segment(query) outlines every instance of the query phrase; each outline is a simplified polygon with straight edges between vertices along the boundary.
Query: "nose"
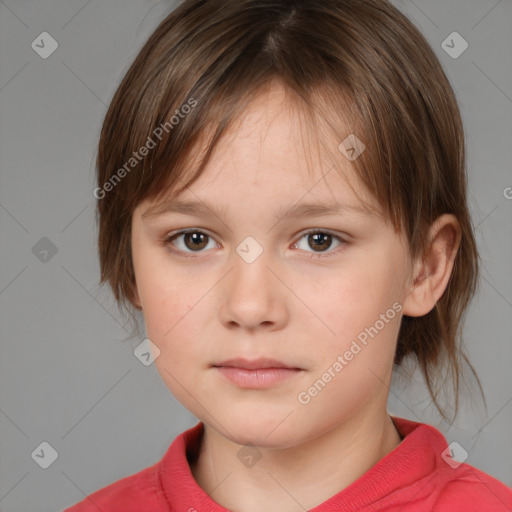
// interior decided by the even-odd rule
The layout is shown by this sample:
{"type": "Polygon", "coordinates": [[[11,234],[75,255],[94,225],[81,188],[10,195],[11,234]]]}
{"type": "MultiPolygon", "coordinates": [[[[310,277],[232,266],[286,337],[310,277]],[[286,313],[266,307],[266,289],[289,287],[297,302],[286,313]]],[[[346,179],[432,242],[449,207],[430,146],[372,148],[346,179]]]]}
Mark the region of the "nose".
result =
{"type": "Polygon", "coordinates": [[[237,327],[252,330],[262,326],[269,330],[281,329],[286,322],[288,315],[287,303],[290,299],[290,292],[280,279],[278,263],[272,259],[270,251],[260,250],[258,255],[254,252],[258,249],[249,241],[248,245],[241,244],[231,259],[232,267],[222,284],[222,300],[219,311],[221,322],[228,328],[237,327]]]}

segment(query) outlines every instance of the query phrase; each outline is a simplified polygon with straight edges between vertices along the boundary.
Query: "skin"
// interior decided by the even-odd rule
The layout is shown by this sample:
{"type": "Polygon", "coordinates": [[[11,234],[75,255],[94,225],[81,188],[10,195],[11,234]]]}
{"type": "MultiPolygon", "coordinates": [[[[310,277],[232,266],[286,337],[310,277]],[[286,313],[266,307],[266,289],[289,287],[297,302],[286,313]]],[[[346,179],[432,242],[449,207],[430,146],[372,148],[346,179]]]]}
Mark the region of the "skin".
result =
{"type": "Polygon", "coordinates": [[[441,215],[430,229],[431,246],[421,261],[411,261],[406,240],[382,216],[348,212],[314,217],[273,220],[278,208],[306,200],[320,204],[334,200],[353,206],[361,203],[346,182],[349,178],[362,198],[376,204],[358,183],[349,161],[340,154],[336,164],[344,173],[327,172],[331,166],[321,157],[312,175],[306,172],[304,144],[297,132],[298,120],[285,101],[282,88],[275,85],[254,100],[232,137],[220,142],[203,175],[178,198],[206,202],[224,210],[224,215],[197,216],[171,213],[142,218],[154,203],[145,200],[135,209],[132,220],[132,251],[136,282],[136,303],[144,313],[147,335],[161,352],[154,362],[169,391],[205,425],[198,458],[190,462],[195,480],[216,502],[233,511],[254,512],[264,510],[296,511],[313,508],[351,484],[402,441],[385,409],[401,315],[420,316],[429,313],[446,288],[460,240],[460,227],[454,215],[441,215]],[[266,389],[241,389],[224,378],[211,364],[233,357],[271,357],[303,369],[291,378],[266,389]],[[397,301],[403,309],[305,405],[296,398],[325,373],[365,328],[371,326],[397,301]],[[196,228],[207,235],[200,250],[182,235],[165,245],[165,237],[183,228],[196,228]],[[250,264],[235,251],[247,236],[253,237],[264,251],[250,264]],[[304,231],[310,228],[340,236],[346,243],[333,238],[318,250],[304,231]],[[236,455],[243,445],[256,446],[261,457],[253,467],[246,467],[236,455]]]}

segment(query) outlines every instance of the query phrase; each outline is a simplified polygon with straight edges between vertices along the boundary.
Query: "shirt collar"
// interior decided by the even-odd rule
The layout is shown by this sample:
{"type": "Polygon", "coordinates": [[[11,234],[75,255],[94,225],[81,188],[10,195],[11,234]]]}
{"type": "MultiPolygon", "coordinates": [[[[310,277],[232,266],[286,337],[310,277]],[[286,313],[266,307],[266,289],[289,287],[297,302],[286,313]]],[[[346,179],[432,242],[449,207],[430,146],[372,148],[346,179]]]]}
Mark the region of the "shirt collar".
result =
{"type": "MultiPolygon", "coordinates": [[[[432,473],[439,464],[440,456],[446,445],[446,441],[442,434],[433,427],[402,418],[391,417],[403,440],[397,447],[374,465],[363,475],[350,485],[309,512],[325,512],[334,510],[342,512],[352,511],[377,501],[397,489],[411,485],[432,473]]],[[[204,430],[204,423],[200,422],[193,427],[180,434],[173,442],[159,464],[159,482],[172,510],[178,512],[230,512],[213,500],[198,484],[193,477],[187,457],[197,455],[204,430]]]]}

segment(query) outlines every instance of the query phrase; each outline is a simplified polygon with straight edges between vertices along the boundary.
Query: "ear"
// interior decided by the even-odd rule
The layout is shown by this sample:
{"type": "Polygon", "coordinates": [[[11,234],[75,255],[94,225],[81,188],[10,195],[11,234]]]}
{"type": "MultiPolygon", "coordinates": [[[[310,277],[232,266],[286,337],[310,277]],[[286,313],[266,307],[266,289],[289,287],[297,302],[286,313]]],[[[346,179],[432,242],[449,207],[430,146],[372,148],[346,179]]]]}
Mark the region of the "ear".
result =
{"type": "Polygon", "coordinates": [[[410,287],[410,291],[403,303],[403,314],[412,317],[420,317],[429,313],[443,294],[448,284],[461,238],[461,229],[457,218],[451,214],[443,214],[434,221],[429,230],[428,236],[429,244],[421,260],[414,263],[413,281],[410,287]]]}

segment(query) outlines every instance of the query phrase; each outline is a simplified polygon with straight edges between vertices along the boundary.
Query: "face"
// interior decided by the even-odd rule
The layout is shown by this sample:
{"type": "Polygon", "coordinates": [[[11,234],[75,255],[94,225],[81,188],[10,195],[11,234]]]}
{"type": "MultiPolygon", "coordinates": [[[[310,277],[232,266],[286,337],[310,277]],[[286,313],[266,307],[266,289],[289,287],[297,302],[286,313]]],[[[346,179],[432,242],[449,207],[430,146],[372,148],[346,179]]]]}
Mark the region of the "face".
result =
{"type": "MultiPolygon", "coordinates": [[[[134,211],[132,223],[132,250],[138,301],[144,313],[147,336],[160,351],[154,362],[167,387],[186,408],[202,421],[236,443],[285,448],[311,440],[371,408],[385,407],[403,301],[407,293],[411,270],[406,242],[382,216],[365,211],[347,181],[358,187],[350,162],[341,153],[335,162],[329,162],[319,154],[312,173],[305,168],[307,160],[296,114],[285,104],[282,90],[275,87],[254,101],[235,133],[219,143],[204,173],[189,189],[157,210],[153,202],[143,201],[134,211]],[[319,206],[342,204],[338,211],[328,212],[315,209],[291,211],[307,203],[319,206]],[[210,213],[176,206],[178,202],[197,202],[215,209],[210,213]]],[[[355,188],[362,199],[373,202],[362,188],[355,188]]]]}

